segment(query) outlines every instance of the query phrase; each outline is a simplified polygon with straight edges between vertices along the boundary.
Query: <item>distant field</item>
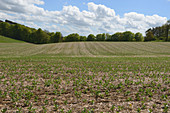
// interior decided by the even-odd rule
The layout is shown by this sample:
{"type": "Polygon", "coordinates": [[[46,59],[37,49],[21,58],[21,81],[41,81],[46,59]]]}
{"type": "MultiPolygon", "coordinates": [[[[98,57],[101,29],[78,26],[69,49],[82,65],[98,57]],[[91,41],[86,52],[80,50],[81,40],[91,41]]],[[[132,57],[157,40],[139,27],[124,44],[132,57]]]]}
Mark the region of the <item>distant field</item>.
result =
{"type": "Polygon", "coordinates": [[[24,41],[17,40],[6,37],[0,35],[0,43],[24,43],[24,41]]]}
{"type": "Polygon", "coordinates": [[[61,43],[49,44],[37,45],[26,43],[0,43],[0,56],[6,57],[13,56],[28,56],[32,55],[55,56],[70,56],[75,57],[73,56],[80,57],[99,57],[103,56],[107,57],[120,56],[169,56],[170,54],[170,42],[69,42],[67,43],[61,43]]]}
{"type": "Polygon", "coordinates": [[[139,112],[146,113],[168,113],[169,109],[170,87],[170,42],[74,42],[38,45],[26,43],[18,43],[0,43],[0,112],[5,113],[6,110],[9,113],[17,112],[18,113],[35,113],[33,112],[48,113],[52,112],[61,113],[98,113],[105,112],[114,113],[118,112],[123,113],[135,113],[139,112]]]}

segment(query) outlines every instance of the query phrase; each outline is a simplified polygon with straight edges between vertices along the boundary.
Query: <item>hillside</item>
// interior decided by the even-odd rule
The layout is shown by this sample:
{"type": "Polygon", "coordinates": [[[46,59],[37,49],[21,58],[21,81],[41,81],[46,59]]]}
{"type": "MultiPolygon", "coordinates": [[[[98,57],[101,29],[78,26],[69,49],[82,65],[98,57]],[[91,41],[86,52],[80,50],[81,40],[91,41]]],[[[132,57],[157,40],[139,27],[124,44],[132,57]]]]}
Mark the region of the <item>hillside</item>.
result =
{"type": "Polygon", "coordinates": [[[10,42],[14,42],[9,44],[7,43],[1,43],[0,46],[0,56],[6,57],[7,56],[28,56],[32,55],[49,56],[67,56],[86,57],[86,56],[91,57],[103,56],[107,57],[112,56],[110,57],[117,56],[169,56],[170,54],[170,42],[76,42],[60,43],[48,44],[38,45],[26,43],[15,43],[19,41],[13,40],[8,41],[10,42]]]}
{"type": "Polygon", "coordinates": [[[6,37],[0,35],[0,43],[24,43],[24,41],[17,40],[6,37]]]}

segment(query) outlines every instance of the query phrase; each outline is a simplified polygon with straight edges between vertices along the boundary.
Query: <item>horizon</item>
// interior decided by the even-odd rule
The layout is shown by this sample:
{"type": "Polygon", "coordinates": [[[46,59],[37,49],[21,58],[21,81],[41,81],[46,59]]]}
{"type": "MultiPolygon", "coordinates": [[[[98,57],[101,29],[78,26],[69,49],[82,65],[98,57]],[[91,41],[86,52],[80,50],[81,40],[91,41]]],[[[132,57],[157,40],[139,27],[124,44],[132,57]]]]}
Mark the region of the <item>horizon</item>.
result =
{"type": "Polygon", "coordinates": [[[53,0],[49,1],[45,0],[32,0],[28,1],[24,0],[0,0],[0,20],[4,20],[8,19],[15,22],[31,27],[36,28],[41,28],[48,31],[53,32],[59,31],[65,36],[72,33],[76,33],[87,36],[89,34],[93,34],[106,33],[113,34],[117,32],[131,31],[135,33],[140,31],[144,36],[147,29],[165,24],[170,17],[168,14],[168,10],[170,10],[170,0],[157,0],[157,3],[153,0],[148,0],[150,1],[145,0],[136,2],[135,0],[123,1],[124,0],[117,1],[113,1],[109,0],[105,1],[93,0],[84,0],[80,1],[76,0],[72,1],[73,0],[56,0],[58,1],[53,0]]]}

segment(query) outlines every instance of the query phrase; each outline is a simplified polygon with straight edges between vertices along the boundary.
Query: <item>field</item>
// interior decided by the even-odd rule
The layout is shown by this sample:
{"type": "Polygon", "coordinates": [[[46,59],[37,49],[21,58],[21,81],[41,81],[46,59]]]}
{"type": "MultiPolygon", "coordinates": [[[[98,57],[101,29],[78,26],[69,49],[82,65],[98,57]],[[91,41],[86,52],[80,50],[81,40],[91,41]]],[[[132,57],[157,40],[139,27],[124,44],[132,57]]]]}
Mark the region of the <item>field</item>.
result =
{"type": "Polygon", "coordinates": [[[162,112],[169,113],[170,99],[170,43],[166,42],[147,42],[145,43],[139,42],[71,42],[69,43],[64,43],[40,45],[35,45],[27,43],[0,43],[0,109],[2,113],[6,111],[10,113],[17,112],[45,112],[50,113],[57,112],[66,113],[80,112],[84,113],[117,112],[125,113],[132,112],[132,113],[141,112],[145,113],[150,112],[158,113],[162,112]]]}
{"type": "Polygon", "coordinates": [[[0,35],[0,43],[25,43],[22,41],[13,39],[5,37],[0,35]]]}
{"type": "Polygon", "coordinates": [[[135,57],[133,56],[140,57],[152,57],[165,56],[169,57],[170,55],[170,43],[168,42],[67,42],[69,43],[65,43],[49,44],[37,45],[26,43],[9,43],[11,44],[5,43],[0,43],[0,57],[14,57],[28,56],[35,55],[42,56],[65,57],[111,57],[126,56],[130,56],[135,57]]]}

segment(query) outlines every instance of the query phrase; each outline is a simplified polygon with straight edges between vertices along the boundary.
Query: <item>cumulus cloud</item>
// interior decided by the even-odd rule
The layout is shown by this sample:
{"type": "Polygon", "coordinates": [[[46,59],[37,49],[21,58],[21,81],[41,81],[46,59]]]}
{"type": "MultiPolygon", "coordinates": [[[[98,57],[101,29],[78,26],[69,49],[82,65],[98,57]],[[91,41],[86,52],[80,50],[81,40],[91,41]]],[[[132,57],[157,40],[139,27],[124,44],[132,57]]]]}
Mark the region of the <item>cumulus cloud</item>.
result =
{"type": "Polygon", "coordinates": [[[88,2],[88,7],[89,11],[93,12],[96,16],[96,18],[100,18],[111,17],[115,16],[115,11],[112,9],[105,7],[107,6],[101,5],[102,4],[97,5],[91,2],[89,4],[88,2]]]}
{"type": "Polygon", "coordinates": [[[44,3],[43,1],[37,0],[0,0],[0,10],[7,12],[14,13],[21,13],[28,14],[41,15],[46,12],[44,10],[44,9],[40,7],[36,6],[37,5],[43,5],[44,3]]]}
{"type": "Polygon", "coordinates": [[[108,33],[112,34],[116,32],[121,32],[129,30],[133,32],[140,32],[144,33],[148,28],[158,26],[164,24],[167,20],[167,18],[156,15],[149,15],[139,14],[135,12],[133,12],[125,13],[123,17],[121,17],[112,9],[100,4],[96,4],[92,2],[91,2],[87,4],[88,10],[86,10],[80,11],[78,7],[74,6],[64,6],[62,10],[60,11],[51,11],[45,10],[39,6],[46,4],[41,0],[0,0],[0,19],[9,19],[17,22],[22,23],[28,26],[37,28],[39,27],[52,31],[59,31],[66,35],[77,32],[78,33],[82,35],[87,35],[91,33],[95,34],[100,33],[108,33]]]}

